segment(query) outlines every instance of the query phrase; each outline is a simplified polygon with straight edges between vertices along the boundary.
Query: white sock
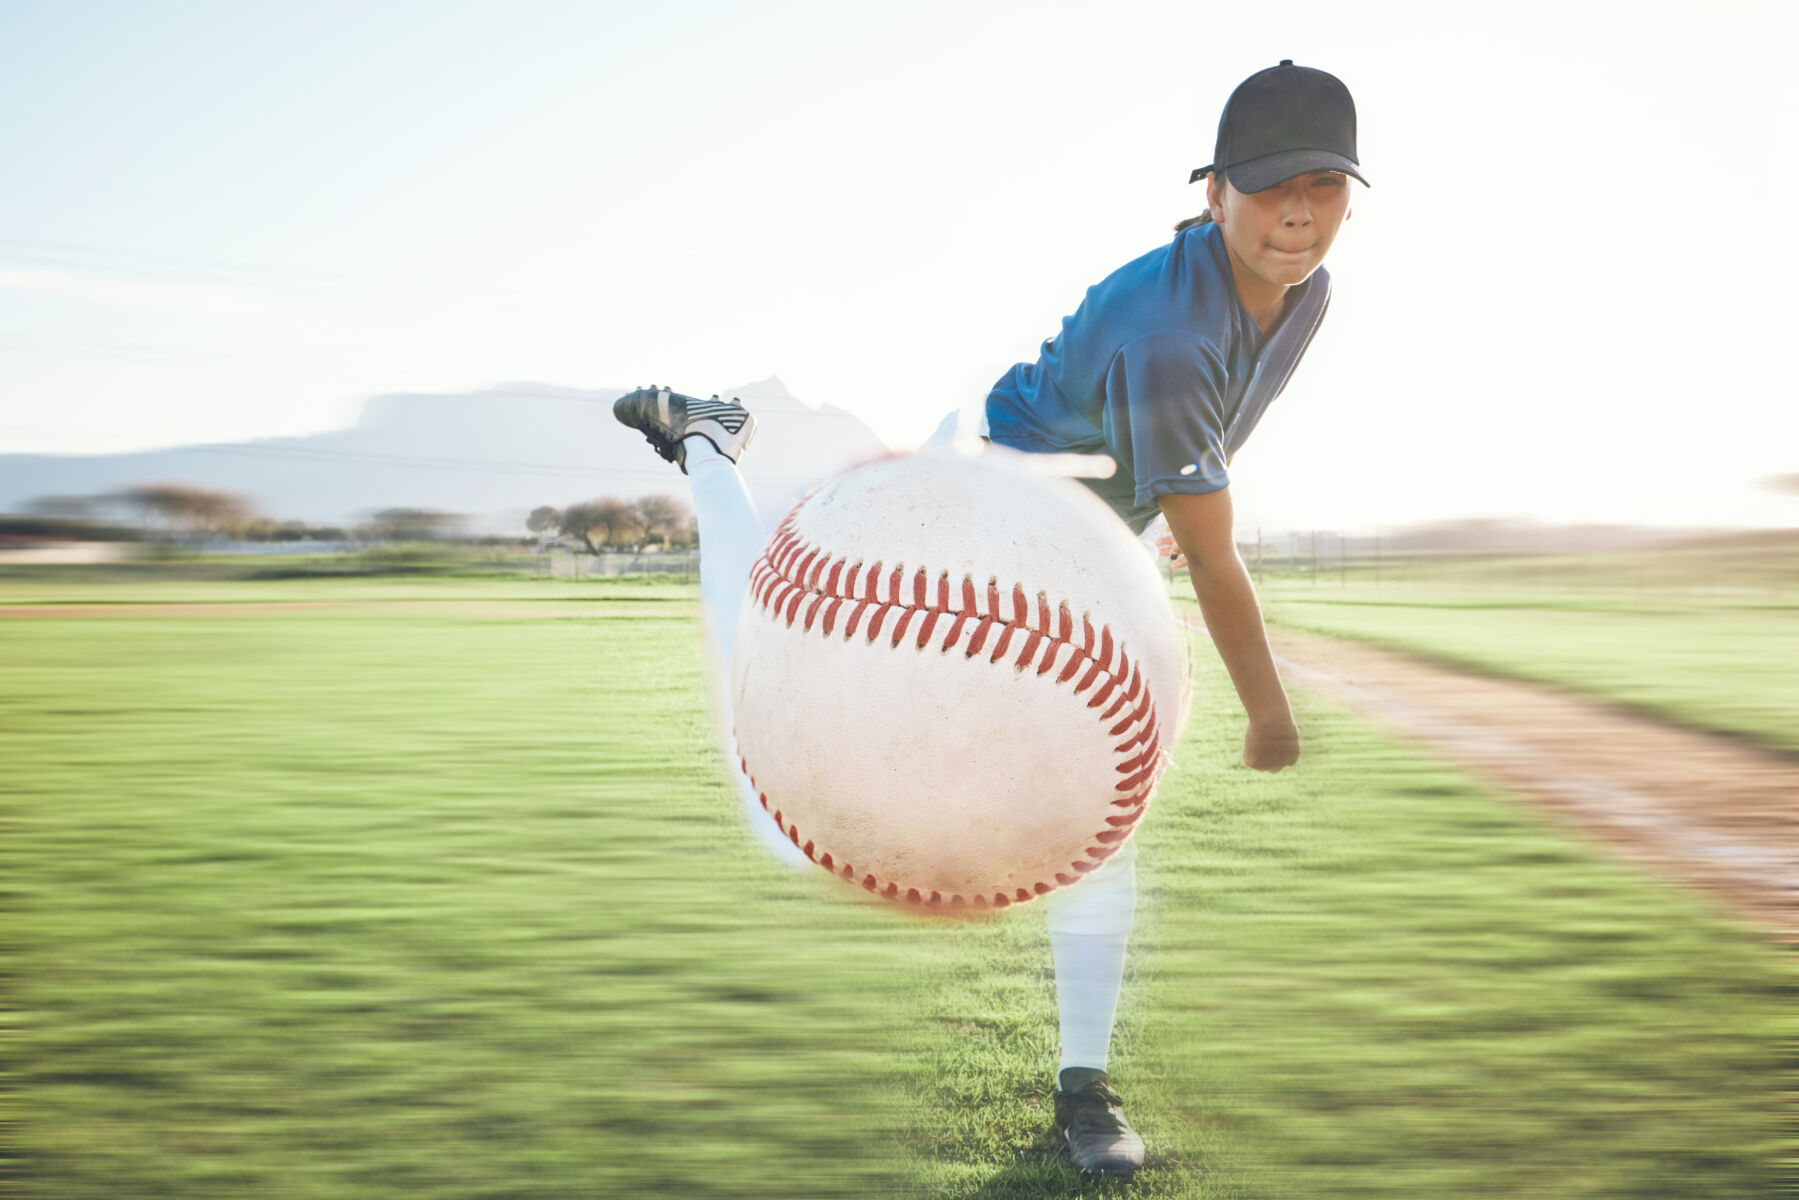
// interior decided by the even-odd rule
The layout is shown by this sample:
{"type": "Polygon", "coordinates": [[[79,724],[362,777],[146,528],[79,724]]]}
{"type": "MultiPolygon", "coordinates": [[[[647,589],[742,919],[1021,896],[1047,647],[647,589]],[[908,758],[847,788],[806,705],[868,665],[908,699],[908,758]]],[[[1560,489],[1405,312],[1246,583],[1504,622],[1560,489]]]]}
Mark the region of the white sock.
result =
{"type": "Polygon", "coordinates": [[[1134,868],[1135,842],[1131,841],[1100,870],[1071,888],[1059,889],[1044,898],[1055,966],[1061,1049],[1060,1068],[1079,1067],[1106,1069],[1125,956],[1134,915],[1136,894],[1134,868]]]}
{"type": "Polygon", "coordinates": [[[701,597],[712,669],[713,701],[720,744],[752,832],[778,860],[795,867],[809,865],[809,860],[782,832],[761,804],[759,794],[740,769],[732,733],[730,681],[734,634],[750,572],[766,538],[755,504],[735,464],[703,436],[685,438],[685,463],[690,481],[702,548],[701,597]]]}
{"type": "Polygon", "coordinates": [[[766,533],[753,500],[735,464],[701,436],[685,438],[685,463],[689,477],[702,550],[701,595],[716,672],[728,680],[737,618],[752,567],[764,544],[766,533]]]}

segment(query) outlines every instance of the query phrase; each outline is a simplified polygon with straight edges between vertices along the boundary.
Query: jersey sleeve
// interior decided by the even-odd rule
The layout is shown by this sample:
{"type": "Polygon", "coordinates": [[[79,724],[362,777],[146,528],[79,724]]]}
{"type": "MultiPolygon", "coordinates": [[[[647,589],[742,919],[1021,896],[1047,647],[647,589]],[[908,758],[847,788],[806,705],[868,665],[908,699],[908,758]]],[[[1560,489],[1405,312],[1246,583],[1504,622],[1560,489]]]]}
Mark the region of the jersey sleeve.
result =
{"type": "Polygon", "coordinates": [[[1118,350],[1107,372],[1102,430],[1113,456],[1135,479],[1135,505],[1151,505],[1162,494],[1208,494],[1228,486],[1224,444],[1225,363],[1221,353],[1189,332],[1162,332],[1133,339],[1118,350]]]}

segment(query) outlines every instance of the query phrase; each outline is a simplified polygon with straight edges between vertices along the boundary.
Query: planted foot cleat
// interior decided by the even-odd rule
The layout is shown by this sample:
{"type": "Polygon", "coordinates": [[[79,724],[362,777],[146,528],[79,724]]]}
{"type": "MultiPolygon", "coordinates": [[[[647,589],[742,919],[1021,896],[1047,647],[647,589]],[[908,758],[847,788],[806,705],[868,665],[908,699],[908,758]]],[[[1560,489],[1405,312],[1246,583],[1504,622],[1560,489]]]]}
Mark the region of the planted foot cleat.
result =
{"type": "Polygon", "coordinates": [[[715,396],[705,401],[654,386],[638,389],[619,398],[614,405],[614,416],[623,424],[639,431],[662,458],[679,465],[685,474],[685,438],[703,437],[727,458],[735,463],[752,439],[756,428],[755,417],[736,400],[724,401],[715,396]]]}
{"type": "Polygon", "coordinates": [[[1086,1068],[1068,1068],[1061,1073],[1060,1088],[1054,1095],[1054,1116],[1066,1139],[1073,1166],[1089,1174],[1128,1174],[1143,1166],[1144,1142],[1123,1117],[1121,1097],[1110,1087],[1105,1072],[1086,1068]]]}

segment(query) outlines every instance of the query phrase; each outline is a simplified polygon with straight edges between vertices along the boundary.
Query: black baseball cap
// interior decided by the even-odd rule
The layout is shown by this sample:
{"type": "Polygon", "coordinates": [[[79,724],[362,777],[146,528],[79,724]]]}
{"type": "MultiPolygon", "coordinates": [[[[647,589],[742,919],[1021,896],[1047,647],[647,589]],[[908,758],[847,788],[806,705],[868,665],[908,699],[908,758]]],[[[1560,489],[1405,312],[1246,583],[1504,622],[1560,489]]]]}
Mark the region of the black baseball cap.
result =
{"type": "Polygon", "coordinates": [[[1355,108],[1349,92],[1341,81],[1324,71],[1294,65],[1291,59],[1256,73],[1239,85],[1229,98],[1219,123],[1214,162],[1191,172],[1191,183],[1218,169],[1224,171],[1237,191],[1260,192],[1303,174],[1323,170],[1341,171],[1367,184],[1358,169],[1355,108]]]}

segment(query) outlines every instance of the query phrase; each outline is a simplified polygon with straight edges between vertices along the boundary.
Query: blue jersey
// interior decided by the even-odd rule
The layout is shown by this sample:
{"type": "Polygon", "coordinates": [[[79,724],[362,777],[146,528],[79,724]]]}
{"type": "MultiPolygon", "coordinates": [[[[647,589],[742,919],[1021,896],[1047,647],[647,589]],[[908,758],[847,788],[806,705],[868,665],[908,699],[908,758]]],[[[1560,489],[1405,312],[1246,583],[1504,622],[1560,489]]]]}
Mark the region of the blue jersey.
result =
{"type": "Polygon", "coordinates": [[[1045,342],[1036,363],[1019,363],[997,382],[985,401],[989,435],[997,443],[1026,451],[1107,454],[1118,466],[1112,478],[1084,481],[1138,533],[1158,514],[1157,497],[1164,494],[1205,494],[1228,486],[1226,466],[1287,382],[1322,320],[1329,300],[1329,276],[1322,268],[1289,292],[1285,316],[1266,339],[1236,296],[1228,254],[1217,225],[1209,223],[1184,229],[1171,242],[1127,264],[1093,287],[1058,335],[1045,342]]]}

